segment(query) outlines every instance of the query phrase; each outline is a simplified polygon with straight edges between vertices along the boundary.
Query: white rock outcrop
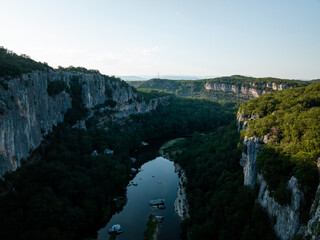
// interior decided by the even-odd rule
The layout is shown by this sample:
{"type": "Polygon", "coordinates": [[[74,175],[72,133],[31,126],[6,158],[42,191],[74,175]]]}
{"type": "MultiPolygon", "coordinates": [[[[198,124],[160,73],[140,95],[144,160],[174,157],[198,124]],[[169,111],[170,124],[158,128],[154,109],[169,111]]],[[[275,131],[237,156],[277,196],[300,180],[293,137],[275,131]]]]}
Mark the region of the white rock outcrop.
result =
{"type": "Polygon", "coordinates": [[[288,239],[298,232],[301,226],[300,219],[300,208],[304,201],[304,196],[303,192],[299,188],[298,181],[293,175],[288,182],[288,189],[291,190],[291,204],[283,206],[276,202],[273,197],[271,197],[269,192],[267,188],[267,184],[260,173],[258,176],[258,182],[260,186],[259,193],[257,201],[266,211],[270,218],[274,220],[273,224],[273,228],[277,236],[282,240],[288,239]]]}
{"type": "Polygon", "coordinates": [[[319,240],[320,238],[320,185],[319,183],[317,190],[314,201],[311,207],[310,211],[310,215],[311,217],[307,224],[307,227],[305,232],[305,236],[307,237],[311,237],[311,239],[315,240],[319,240]]]}
{"type": "Polygon", "coordinates": [[[259,150],[261,146],[261,139],[257,137],[253,137],[249,138],[245,137],[243,144],[245,150],[242,152],[242,156],[240,161],[240,165],[243,167],[244,177],[244,185],[246,185],[252,188],[253,188],[257,180],[258,167],[257,166],[257,155],[259,150]]]}
{"type": "Polygon", "coordinates": [[[187,179],[183,170],[180,170],[180,180],[178,186],[177,193],[177,197],[174,204],[175,210],[182,220],[190,217],[189,214],[189,208],[186,196],[185,188],[184,185],[186,184],[187,180],[187,179]]]}
{"type": "Polygon", "coordinates": [[[256,84],[253,82],[246,85],[236,85],[224,83],[212,82],[206,82],[204,86],[205,89],[208,90],[216,91],[231,92],[245,96],[249,98],[255,98],[272,91],[275,90],[283,90],[288,88],[288,86],[284,84],[280,84],[272,82],[269,82],[262,85],[257,88],[256,84]]]}
{"type": "Polygon", "coordinates": [[[68,93],[64,91],[53,97],[49,96],[47,91],[48,83],[51,81],[61,80],[68,81],[70,75],[57,73],[53,71],[43,72],[36,71],[28,74],[23,74],[22,77],[18,77],[8,81],[8,88],[7,90],[0,87],[0,98],[2,113],[0,116],[0,178],[7,170],[15,170],[20,166],[22,158],[26,158],[32,150],[37,148],[41,142],[44,135],[51,131],[53,126],[63,121],[64,115],[71,106],[71,99],[68,93]]]}
{"type": "MultiPolygon", "coordinates": [[[[262,144],[268,144],[268,136],[264,136],[263,140],[255,136],[249,138],[245,136],[243,143],[244,148],[240,162],[240,164],[243,168],[244,176],[244,184],[252,188],[257,182],[259,186],[259,193],[256,201],[264,208],[272,221],[273,228],[277,236],[282,240],[290,239],[295,234],[300,233],[303,228],[300,221],[300,212],[302,204],[304,204],[304,194],[299,188],[298,180],[293,175],[287,185],[288,189],[291,190],[291,201],[289,205],[282,206],[271,196],[266,182],[263,178],[259,171],[257,164],[257,156],[262,144]]],[[[245,122],[259,117],[257,116],[250,116],[246,117],[239,112],[237,117],[238,123],[238,128],[241,129],[245,122]]]]}

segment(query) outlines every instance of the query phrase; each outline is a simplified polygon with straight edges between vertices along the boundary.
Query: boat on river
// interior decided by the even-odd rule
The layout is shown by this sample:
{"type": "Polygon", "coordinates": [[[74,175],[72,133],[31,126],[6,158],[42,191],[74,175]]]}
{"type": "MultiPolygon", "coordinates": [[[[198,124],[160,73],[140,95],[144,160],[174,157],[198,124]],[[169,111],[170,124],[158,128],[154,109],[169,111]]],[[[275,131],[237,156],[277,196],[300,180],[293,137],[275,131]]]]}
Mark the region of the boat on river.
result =
{"type": "Polygon", "coordinates": [[[150,200],[149,203],[150,206],[155,206],[164,205],[165,203],[165,199],[153,199],[155,200],[150,200]]]}
{"type": "Polygon", "coordinates": [[[114,225],[110,228],[108,230],[109,234],[115,233],[118,234],[122,233],[123,231],[121,228],[120,224],[116,224],[114,225]]]}
{"type": "Polygon", "coordinates": [[[164,216],[155,216],[155,220],[160,223],[161,222],[164,220],[164,216]]]}

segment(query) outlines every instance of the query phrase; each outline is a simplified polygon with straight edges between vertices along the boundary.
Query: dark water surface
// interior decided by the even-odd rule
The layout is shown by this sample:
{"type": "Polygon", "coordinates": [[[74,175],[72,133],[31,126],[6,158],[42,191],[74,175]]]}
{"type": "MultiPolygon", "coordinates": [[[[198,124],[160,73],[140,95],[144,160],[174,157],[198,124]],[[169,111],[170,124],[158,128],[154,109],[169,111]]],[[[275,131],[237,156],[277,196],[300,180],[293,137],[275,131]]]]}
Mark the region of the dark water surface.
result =
{"type": "Polygon", "coordinates": [[[132,181],[133,182],[139,184],[135,186],[129,184],[127,188],[127,203],[121,212],[114,215],[106,226],[98,231],[98,240],[105,240],[109,239],[108,229],[115,224],[120,224],[124,232],[116,238],[120,240],[143,240],[144,238],[143,234],[146,229],[146,224],[151,213],[158,215],[164,216],[164,220],[160,225],[160,229],[159,240],[171,240],[180,239],[180,225],[181,221],[174,209],[174,202],[176,198],[178,182],[178,174],[174,172],[174,163],[162,157],[158,157],[153,160],[147,162],[141,166],[142,171],[138,173],[132,181]],[[152,210],[148,203],[153,198],[164,198],[166,202],[166,209],[162,210],[152,210]]]}

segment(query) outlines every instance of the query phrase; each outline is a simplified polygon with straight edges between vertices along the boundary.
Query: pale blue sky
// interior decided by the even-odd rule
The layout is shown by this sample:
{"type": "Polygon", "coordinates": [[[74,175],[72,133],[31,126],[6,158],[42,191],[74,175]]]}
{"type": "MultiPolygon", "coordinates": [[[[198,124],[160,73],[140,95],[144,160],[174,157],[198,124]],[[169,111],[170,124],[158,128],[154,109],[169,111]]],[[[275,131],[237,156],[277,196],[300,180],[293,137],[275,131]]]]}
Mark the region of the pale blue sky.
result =
{"type": "Polygon", "coordinates": [[[159,74],[184,75],[225,75],[240,74],[260,77],[269,76],[285,78],[306,79],[320,78],[320,0],[89,0],[0,0],[0,45],[19,53],[24,53],[36,60],[48,62],[52,67],[73,65],[97,69],[106,74],[113,75],[153,75],[159,74]]]}

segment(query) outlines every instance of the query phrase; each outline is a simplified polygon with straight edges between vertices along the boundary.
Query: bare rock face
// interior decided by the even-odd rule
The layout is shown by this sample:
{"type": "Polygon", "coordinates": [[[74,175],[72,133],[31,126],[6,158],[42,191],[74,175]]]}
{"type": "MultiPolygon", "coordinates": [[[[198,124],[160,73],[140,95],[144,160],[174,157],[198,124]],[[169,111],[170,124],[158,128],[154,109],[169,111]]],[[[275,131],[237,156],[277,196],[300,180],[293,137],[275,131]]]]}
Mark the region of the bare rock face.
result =
{"type": "MultiPolygon", "coordinates": [[[[305,233],[305,237],[311,237],[311,239],[315,240],[319,240],[320,238],[320,183],[319,183],[315,196],[315,198],[311,207],[310,212],[310,219],[308,222],[307,227],[305,233]]],[[[319,177],[320,175],[320,158],[318,158],[317,163],[318,170],[319,172],[319,177]]]]}
{"type": "Polygon", "coordinates": [[[245,96],[249,98],[255,98],[267,93],[273,90],[283,90],[288,88],[288,86],[284,84],[278,84],[273,82],[269,82],[258,87],[255,83],[250,83],[249,86],[239,85],[235,85],[224,83],[210,82],[205,84],[204,88],[207,90],[220,91],[227,92],[231,92],[245,96]]]}
{"type": "Polygon", "coordinates": [[[260,118],[261,117],[257,114],[252,114],[247,116],[243,114],[245,113],[239,112],[237,114],[237,121],[238,131],[242,130],[246,130],[248,126],[248,123],[253,120],[256,119],[260,118]]]}
{"type": "Polygon", "coordinates": [[[249,138],[245,137],[243,144],[244,144],[246,151],[242,153],[242,157],[239,164],[243,167],[244,175],[244,184],[252,188],[257,182],[259,185],[259,193],[257,201],[266,211],[270,218],[274,220],[273,224],[273,228],[276,234],[281,240],[285,240],[291,237],[299,231],[300,227],[300,207],[304,201],[304,194],[299,188],[298,180],[292,176],[287,185],[289,190],[291,190],[291,201],[290,205],[283,206],[276,202],[274,198],[270,196],[270,194],[267,188],[267,184],[266,182],[258,171],[257,160],[257,155],[261,146],[262,140],[257,137],[253,137],[249,138]]]}
{"type": "Polygon", "coordinates": [[[137,94],[133,92],[133,88],[125,83],[120,81],[114,81],[107,79],[102,75],[98,74],[84,74],[80,77],[79,82],[82,87],[82,97],[83,103],[86,108],[90,109],[100,104],[104,104],[108,100],[112,100],[117,102],[118,110],[122,111],[121,107],[123,104],[128,103],[131,99],[131,101],[136,100],[137,94]]]}
{"type": "Polygon", "coordinates": [[[308,222],[307,227],[305,232],[305,236],[307,237],[311,237],[311,239],[318,240],[320,239],[320,185],[319,183],[318,187],[313,204],[312,205],[310,211],[310,215],[311,217],[309,221],[308,222]]]}
{"type": "Polygon", "coordinates": [[[261,95],[266,93],[266,91],[264,90],[260,90],[256,88],[249,86],[251,87],[248,87],[240,85],[234,85],[222,83],[217,83],[214,82],[210,83],[206,83],[205,85],[205,89],[207,90],[220,91],[227,92],[231,92],[244,95],[249,96],[249,98],[253,98],[261,96],[261,95]]]}
{"type": "Polygon", "coordinates": [[[175,210],[182,220],[190,217],[189,214],[189,206],[187,201],[185,188],[184,185],[187,181],[187,179],[183,170],[180,170],[180,179],[177,191],[177,197],[174,204],[175,210]]]}
{"type": "MultiPolygon", "coordinates": [[[[270,196],[270,192],[268,191],[267,184],[260,173],[257,164],[257,156],[262,144],[268,144],[269,136],[265,135],[263,140],[255,136],[250,138],[246,137],[243,142],[244,149],[241,156],[240,164],[243,168],[244,176],[244,184],[252,188],[257,182],[259,186],[259,192],[257,201],[266,211],[272,221],[273,228],[277,236],[282,240],[290,239],[294,234],[301,233],[304,226],[301,226],[300,219],[300,210],[301,206],[304,202],[304,194],[299,188],[298,180],[293,175],[287,185],[288,189],[291,190],[291,204],[283,206],[276,202],[274,198],[270,196]]],[[[238,129],[246,129],[248,122],[260,117],[255,115],[248,116],[244,116],[244,114],[238,113],[237,117],[238,123],[238,129]]],[[[314,207],[315,209],[314,219],[310,220],[310,226],[318,226],[319,221],[316,212],[319,211],[318,217],[320,217],[320,209],[314,207]]]]}
{"type": "Polygon", "coordinates": [[[277,236],[282,240],[288,239],[298,232],[300,228],[300,207],[304,201],[304,196],[303,192],[299,188],[298,181],[293,175],[288,182],[288,189],[291,190],[291,201],[290,205],[283,206],[276,202],[273,197],[271,197],[269,192],[267,188],[267,184],[260,173],[258,176],[258,180],[260,187],[259,194],[257,200],[260,204],[267,212],[270,218],[274,220],[273,225],[274,230],[277,236]]]}
{"type": "Polygon", "coordinates": [[[51,81],[62,80],[68,81],[69,75],[65,75],[51,71],[47,72],[42,72],[36,71],[29,74],[23,74],[22,77],[13,79],[8,82],[8,91],[0,87],[0,101],[1,105],[0,126],[0,177],[8,170],[14,170],[21,165],[20,159],[28,157],[30,151],[38,147],[42,140],[44,135],[51,131],[53,126],[63,121],[65,112],[71,107],[71,97],[64,91],[53,97],[49,96],[47,90],[48,83],[51,81]]]}
{"type": "MultiPolygon", "coordinates": [[[[117,118],[125,117],[132,114],[143,113],[153,110],[167,99],[153,99],[149,101],[137,101],[137,96],[132,87],[122,81],[109,78],[100,74],[94,73],[68,72],[58,72],[51,70],[46,71],[35,71],[7,81],[8,85],[8,89],[4,89],[0,84],[0,178],[8,171],[17,169],[21,164],[21,159],[28,157],[30,152],[38,147],[43,139],[43,136],[52,131],[52,127],[56,125],[64,120],[64,115],[72,106],[72,101],[70,95],[65,90],[54,96],[50,96],[47,91],[49,83],[55,81],[64,81],[68,87],[71,81],[77,80],[81,87],[81,96],[84,106],[89,109],[91,114],[95,114],[92,109],[99,105],[110,101],[117,104],[111,108],[116,114],[112,117],[117,118]]],[[[85,123],[82,119],[74,127],[86,129],[85,123]]]]}
{"type": "Polygon", "coordinates": [[[257,155],[259,150],[261,146],[261,139],[257,137],[254,137],[248,138],[246,136],[243,142],[244,148],[245,149],[242,153],[242,158],[241,156],[240,164],[243,168],[244,176],[244,185],[246,185],[252,188],[255,184],[256,183],[258,170],[257,163],[257,155]]]}

